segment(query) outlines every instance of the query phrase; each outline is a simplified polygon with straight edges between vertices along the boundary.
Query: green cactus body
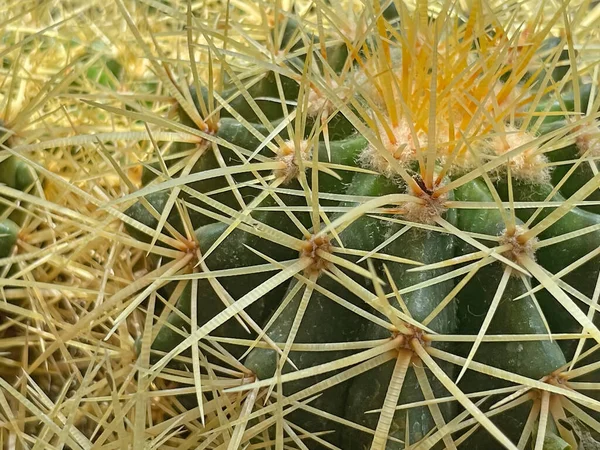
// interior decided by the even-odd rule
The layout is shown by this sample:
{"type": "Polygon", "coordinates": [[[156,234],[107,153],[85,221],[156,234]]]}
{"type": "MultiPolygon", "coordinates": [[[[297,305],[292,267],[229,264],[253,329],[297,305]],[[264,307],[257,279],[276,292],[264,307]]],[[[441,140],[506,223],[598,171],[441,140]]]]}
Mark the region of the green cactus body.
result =
{"type": "MultiPolygon", "coordinates": [[[[252,131],[245,125],[232,118],[222,118],[219,122],[219,126],[215,136],[224,139],[230,144],[252,152],[256,150],[262,142],[256,135],[267,137],[281,124],[281,120],[275,120],[271,122],[269,127],[259,124],[251,124],[252,131]]],[[[348,141],[355,131],[351,124],[342,116],[338,114],[331,119],[328,126],[330,141],[348,141]]],[[[194,149],[194,144],[175,143],[165,161],[168,168],[181,159],[174,156],[179,153],[194,149]]],[[[160,172],[160,167],[158,163],[151,163],[150,166],[153,170],[144,167],[142,174],[142,185],[146,185],[156,178],[156,171],[160,172]]],[[[195,165],[191,173],[218,167],[215,158],[210,156],[206,155],[200,158],[208,160],[195,165]]],[[[220,150],[229,164],[240,164],[239,157],[230,149],[221,146],[220,150]]],[[[308,138],[313,131],[315,124],[315,117],[307,121],[303,138],[308,138]]],[[[264,146],[258,154],[263,157],[273,153],[268,146],[264,146]]],[[[288,127],[284,127],[278,134],[282,139],[289,139],[288,127]]],[[[196,126],[189,118],[185,117],[183,121],[188,126],[196,126]]]]}
{"type": "MultiPolygon", "coordinates": [[[[575,143],[559,149],[545,153],[549,161],[555,165],[551,174],[552,185],[560,185],[560,193],[568,199],[597,174],[598,136],[597,122],[591,122],[590,124],[577,126],[568,134],[575,135],[575,143]],[[588,161],[583,161],[569,174],[576,160],[583,156],[587,152],[588,161]],[[596,166],[596,171],[592,170],[592,166],[596,166]]],[[[545,103],[539,106],[538,111],[544,111],[551,114],[564,111],[568,115],[546,115],[539,130],[541,135],[566,127],[578,117],[572,114],[576,110],[574,90],[570,90],[561,97],[561,101],[555,100],[550,103],[550,107],[545,103]]],[[[592,84],[579,84],[580,111],[586,113],[590,105],[592,84]]],[[[600,201],[600,189],[595,189],[584,201],[596,202],[600,201]]],[[[600,205],[584,205],[579,208],[598,214],[600,212],[600,205]]]]}
{"type": "Polygon", "coordinates": [[[9,219],[5,219],[0,222],[0,258],[4,258],[10,256],[13,248],[17,241],[20,229],[18,225],[9,219]]]}
{"type": "MultiPolygon", "coordinates": [[[[367,144],[366,140],[358,136],[344,140],[332,142],[328,149],[325,143],[320,142],[318,146],[319,161],[344,167],[351,167],[367,144]]],[[[335,170],[338,177],[323,172],[319,173],[319,185],[321,190],[328,193],[343,193],[350,181],[354,172],[350,170],[335,170]]],[[[145,225],[154,228],[158,225],[157,221],[141,202],[137,202],[127,210],[126,214],[145,225]]],[[[227,180],[218,178],[212,178],[189,185],[193,189],[203,193],[209,193],[228,186],[227,180]]],[[[170,194],[166,191],[161,191],[145,197],[147,201],[155,208],[158,213],[162,213],[170,194]]],[[[217,168],[217,160],[210,154],[211,150],[207,149],[207,155],[201,157],[201,162],[194,168],[193,172],[217,168]]],[[[196,228],[214,221],[209,217],[190,208],[188,210],[193,226],[196,228]]],[[[232,192],[223,192],[212,196],[213,199],[231,207],[236,200],[232,192]]],[[[178,231],[183,232],[181,217],[177,211],[173,208],[168,220],[178,231]]],[[[149,237],[128,224],[126,229],[136,238],[143,241],[149,241],[149,237]]],[[[243,190],[246,201],[259,193],[258,189],[247,188],[243,190]]],[[[242,133],[240,124],[230,124],[229,129],[235,129],[233,136],[242,133]]],[[[335,204],[336,202],[323,199],[321,204],[335,204]]],[[[194,203],[193,199],[186,195],[183,199],[194,203]]],[[[238,159],[235,165],[240,164],[238,159]]],[[[203,208],[208,206],[202,203],[203,208]]]]}
{"type": "MultiPolygon", "coordinates": [[[[597,127],[588,127],[589,131],[579,132],[575,143],[563,148],[550,152],[546,154],[550,162],[557,164],[552,171],[552,178],[551,180],[553,185],[560,185],[560,194],[568,199],[594,177],[597,172],[598,163],[594,159],[598,153],[593,149],[597,148],[599,140],[594,135],[597,131],[597,127]],[[574,165],[571,161],[575,161],[584,155],[588,147],[589,149],[587,157],[593,159],[589,161],[582,161],[578,166],[573,169],[574,165]],[[596,166],[596,172],[591,168],[596,166]]],[[[595,189],[584,201],[596,202],[600,202],[600,189],[595,189]]],[[[579,208],[596,214],[600,213],[600,205],[583,205],[579,208]]],[[[566,122],[565,121],[555,122],[549,127],[558,129],[562,126],[566,126],[566,122]]]]}
{"type": "Polygon", "coordinates": [[[8,186],[13,187],[16,185],[16,172],[18,161],[14,156],[10,156],[0,163],[0,181],[8,186]]]}
{"type": "Polygon", "coordinates": [[[5,184],[10,187],[23,191],[27,190],[34,182],[35,180],[30,169],[25,162],[13,156],[10,156],[0,163],[0,182],[5,184]]]}
{"type": "MultiPolygon", "coordinates": [[[[280,94],[276,80],[276,74],[272,71],[270,71],[257,82],[247,89],[247,92],[268,120],[272,121],[283,118],[284,110],[281,104],[280,98],[280,94]]],[[[250,103],[245,98],[237,87],[233,86],[227,88],[220,93],[221,97],[242,117],[250,122],[256,123],[260,123],[260,119],[250,103]]],[[[286,76],[280,75],[285,100],[297,100],[299,92],[299,86],[298,82],[286,76]]],[[[190,90],[198,109],[201,110],[201,106],[196,94],[194,86],[190,90]]],[[[204,105],[207,105],[209,100],[207,89],[203,89],[202,96],[204,105]]],[[[221,111],[221,117],[232,117],[231,113],[223,108],[221,111]]],[[[302,62],[298,60],[297,65],[302,68],[302,62]]],[[[288,110],[294,109],[288,106],[288,110]]]]}
{"type": "MultiPolygon", "coordinates": [[[[571,239],[541,248],[537,251],[536,256],[544,268],[554,274],[559,272],[567,266],[580,260],[600,247],[600,231],[597,230],[586,234],[584,238],[578,239],[571,239]]],[[[575,207],[540,234],[540,238],[552,238],[600,224],[600,216],[575,207]]],[[[541,305],[554,332],[577,332],[582,328],[568,311],[558,304],[552,295],[543,289],[538,295],[541,305]]],[[[563,276],[562,280],[590,298],[593,295],[600,269],[600,257],[596,256],[576,269],[563,276]]],[[[536,185],[517,183],[512,185],[516,201],[544,201],[550,194],[552,190],[552,185],[536,185]]],[[[569,341],[562,343],[567,358],[572,356],[576,343],[569,341]]],[[[516,214],[523,220],[528,220],[535,210],[525,209],[519,209],[516,214]]],[[[533,223],[538,223],[550,214],[554,208],[544,208],[533,223]]],[[[552,197],[552,201],[563,202],[566,200],[559,193],[552,197]]],[[[587,311],[587,305],[580,304],[581,308],[587,311]]]]}
{"type": "MultiPolygon", "coordinates": [[[[158,221],[146,207],[141,202],[137,202],[125,211],[126,214],[142,224],[154,229],[158,226],[158,221]]],[[[169,196],[168,192],[160,191],[154,194],[151,194],[145,197],[146,200],[159,214],[163,211],[169,196]]],[[[140,231],[129,224],[126,224],[126,228],[131,236],[143,242],[150,242],[152,237],[140,231]]],[[[170,214],[168,219],[169,223],[180,232],[184,231],[182,221],[180,216],[176,209],[170,214]]]]}
{"type": "MultiPolygon", "coordinates": [[[[309,302],[309,307],[305,313],[306,323],[306,330],[300,329],[302,337],[298,336],[299,342],[328,342],[334,339],[341,341],[349,336],[357,337],[351,327],[341,330],[325,326],[319,326],[320,320],[325,320],[329,317],[337,317],[340,313],[349,321],[353,323],[360,323],[360,318],[352,312],[328,299],[326,294],[315,291],[309,302]],[[314,315],[313,320],[308,320],[311,314],[314,315]],[[326,308],[333,310],[325,314],[326,308]],[[348,333],[347,337],[339,333],[348,333]],[[318,329],[319,335],[313,333],[318,329]]],[[[372,248],[374,244],[382,242],[386,227],[379,220],[363,217],[347,228],[340,236],[345,246],[355,249],[372,248]]],[[[399,187],[385,178],[362,174],[357,174],[346,192],[354,195],[383,194],[398,191],[399,187]]],[[[273,350],[254,349],[248,356],[246,364],[256,372],[259,378],[263,379],[272,377],[275,371],[277,353],[273,350]]],[[[294,299],[275,322],[269,332],[270,337],[277,342],[285,342],[300,302],[302,296],[298,295],[294,299]]],[[[337,295],[348,297],[348,291],[341,286],[339,282],[323,274],[319,279],[318,284],[337,295]]],[[[307,352],[298,352],[300,357],[304,356],[310,361],[314,355],[307,352]]],[[[354,297],[354,302],[361,304],[361,300],[354,297]]],[[[291,352],[292,359],[295,352],[291,352]]]]}
{"type": "MultiPolygon", "coordinates": [[[[366,411],[382,408],[389,382],[394,370],[395,361],[391,361],[357,377],[352,384],[346,407],[346,418],[373,429],[377,426],[378,414],[365,414],[366,411]]],[[[454,240],[452,236],[438,232],[414,228],[402,235],[402,239],[395,240],[387,246],[388,253],[426,263],[441,262],[454,254],[454,240]]],[[[407,435],[411,444],[421,441],[436,425],[427,406],[396,411],[389,435],[403,441],[407,435]],[[409,425],[408,434],[406,429],[407,421],[409,425]]],[[[433,311],[452,289],[454,283],[444,282],[408,293],[403,296],[404,303],[415,320],[422,321],[433,311]]],[[[398,288],[405,288],[443,274],[446,270],[441,269],[424,272],[406,272],[411,266],[395,263],[388,263],[389,271],[398,288]]],[[[424,399],[414,371],[410,368],[403,383],[399,404],[415,402],[424,399]]],[[[456,311],[453,307],[447,307],[429,325],[431,329],[441,333],[454,333],[457,325],[456,311]]],[[[344,449],[357,449],[368,448],[373,436],[355,430],[344,433],[344,449]]],[[[386,337],[386,330],[371,322],[364,335],[363,339],[374,339],[386,337]]],[[[435,394],[442,396],[446,392],[434,376],[428,373],[429,381],[435,394]]],[[[446,404],[440,408],[448,420],[453,414],[454,405],[446,404]]],[[[388,441],[386,446],[388,450],[405,448],[404,443],[388,441]]],[[[413,364],[423,364],[417,359],[413,364]]],[[[445,368],[450,371],[450,367],[445,368]]]]}
{"type": "MultiPolygon", "coordinates": [[[[205,262],[210,270],[219,270],[263,264],[265,260],[245,246],[253,248],[279,261],[285,261],[293,258],[296,254],[293,250],[274,243],[265,242],[251,233],[235,229],[230,236],[226,239],[207,257],[205,262]]],[[[225,308],[224,302],[206,279],[200,279],[198,285],[198,325],[201,326],[225,308]]],[[[227,293],[234,299],[239,298],[270,277],[269,273],[258,275],[246,275],[222,278],[218,280],[227,293]]],[[[262,323],[273,310],[285,290],[280,288],[268,292],[261,301],[254,304],[247,312],[257,323],[262,323]]],[[[199,228],[196,231],[199,247],[203,253],[209,250],[228,226],[222,223],[212,223],[199,228]]],[[[182,334],[169,327],[161,327],[151,347],[156,350],[167,351],[183,340],[182,334]]],[[[235,319],[231,319],[212,333],[216,336],[244,338],[252,338],[256,335],[249,335],[235,319]]],[[[285,228],[293,224],[280,213],[266,212],[258,215],[257,219],[266,225],[285,228]]],[[[183,314],[189,318],[191,309],[191,286],[188,282],[175,307],[183,314]]],[[[167,321],[177,329],[189,332],[189,323],[178,314],[171,312],[167,321]]],[[[227,346],[231,353],[239,357],[243,349],[227,346]]]]}
{"type": "MultiPolygon", "coordinates": [[[[558,342],[542,341],[484,343],[479,347],[474,360],[537,380],[548,375],[566,363],[558,342]]],[[[547,329],[531,297],[513,300],[528,291],[526,285],[516,274],[511,273],[488,328],[488,334],[547,334],[547,329]]],[[[459,317],[460,329],[467,334],[477,334],[483,324],[504,274],[505,268],[499,261],[481,268],[459,293],[459,317]]],[[[504,233],[506,227],[499,210],[489,210],[483,214],[476,210],[465,209],[459,212],[459,227],[464,230],[494,236],[504,233]]],[[[496,420],[501,430],[515,441],[519,439],[520,432],[525,424],[531,404],[528,403],[499,416],[496,420]]],[[[461,383],[466,393],[506,386],[504,382],[476,372],[467,372],[461,383]]],[[[455,191],[456,198],[463,201],[494,201],[484,183],[478,179],[466,185],[462,186],[455,191]]],[[[495,440],[484,430],[479,430],[465,442],[468,448],[483,449],[495,444],[495,440]]],[[[466,254],[476,249],[465,243],[460,251],[466,254]]],[[[466,356],[470,350],[470,345],[465,345],[464,352],[466,356]]]]}
{"type": "MultiPolygon", "coordinates": [[[[315,290],[311,295],[303,315],[294,342],[305,343],[349,342],[359,340],[364,334],[360,331],[367,327],[369,322],[343,306],[331,300],[326,294],[315,290]],[[333,318],[344,326],[337,327],[330,322],[333,318]]],[[[343,231],[339,236],[345,247],[359,250],[372,248],[382,242],[387,227],[378,219],[362,217],[343,231]]],[[[346,192],[350,195],[363,195],[376,196],[399,191],[399,186],[384,177],[365,174],[356,174],[346,192]]],[[[275,342],[286,342],[305,293],[301,289],[288,305],[274,321],[267,334],[275,342]]],[[[271,378],[276,372],[278,359],[275,350],[256,348],[250,352],[244,364],[256,374],[259,379],[271,378]]],[[[344,412],[349,385],[345,383],[327,390],[310,405],[341,417],[344,412]]],[[[300,370],[329,362],[348,355],[348,351],[305,352],[291,351],[289,357],[300,370]]],[[[337,446],[344,429],[312,413],[299,412],[291,415],[291,420],[306,429],[317,431],[333,428],[337,431],[329,440],[337,446]]],[[[365,307],[362,300],[343,287],[343,283],[322,273],[317,282],[319,286],[337,296],[359,306],[365,307]]],[[[324,376],[314,376],[297,381],[286,383],[283,388],[286,396],[320,382],[324,376]]],[[[291,369],[288,363],[283,369],[283,373],[288,373],[291,369]]]]}
{"type": "MultiPolygon", "coordinates": [[[[564,197],[568,198],[574,194],[590,180],[595,176],[592,168],[588,162],[582,162],[568,177],[561,185],[560,192],[564,197]]],[[[552,162],[556,162],[579,159],[580,155],[575,146],[570,146],[560,151],[549,153],[549,158],[552,162]]],[[[573,165],[571,164],[557,165],[552,174],[552,180],[554,185],[561,183],[573,165]]],[[[584,205],[580,206],[581,209],[596,214],[600,214],[600,203],[596,205],[584,205]]],[[[597,189],[587,197],[584,201],[596,202],[600,202],[600,190],[597,189]]],[[[592,162],[596,167],[598,163],[592,162]]]]}
{"type": "MultiPolygon", "coordinates": [[[[547,113],[542,122],[542,129],[552,126],[560,126],[555,122],[563,121],[566,119],[573,119],[576,117],[573,113],[575,112],[575,91],[570,90],[561,95],[561,101],[557,100],[552,100],[548,102],[541,103],[536,110],[539,112],[547,113]],[[557,114],[561,112],[566,113],[565,115],[557,114]]],[[[592,85],[588,83],[583,85],[583,83],[579,85],[579,90],[580,112],[586,113],[587,111],[591,97],[592,85]]]]}
{"type": "MultiPolygon", "coordinates": [[[[228,237],[207,257],[206,264],[211,271],[262,264],[264,260],[245,246],[253,248],[279,261],[293,259],[295,252],[286,247],[266,241],[249,232],[234,229],[228,237]]],[[[182,340],[182,334],[172,328],[189,330],[188,322],[179,314],[173,313],[168,316],[168,321],[173,327],[164,326],[159,332],[153,344],[154,349],[164,351],[171,348],[182,340]]],[[[202,279],[198,291],[203,293],[197,302],[199,309],[198,319],[202,325],[224,308],[224,303],[206,280],[202,279]]],[[[338,142],[332,148],[331,163],[342,165],[351,165],[366,143],[362,138],[355,138],[338,142]]],[[[222,282],[224,288],[233,299],[239,298],[268,278],[268,273],[264,275],[253,275],[224,278],[222,282]]],[[[209,250],[229,225],[217,221],[200,227],[195,231],[199,247],[203,253],[209,250]]],[[[282,297],[281,287],[268,293],[263,301],[254,305],[249,312],[250,316],[259,323],[273,311],[275,303],[282,297]]],[[[284,213],[272,211],[254,213],[256,222],[279,229],[288,230],[295,226],[284,213]]],[[[320,174],[320,187],[325,186],[328,193],[342,193],[354,173],[341,173],[340,180],[328,174],[320,174]]],[[[215,331],[216,336],[248,338],[248,333],[232,318],[215,331]]],[[[131,217],[152,228],[156,226],[157,221],[144,207],[141,203],[135,203],[127,212],[131,217]]],[[[176,306],[179,311],[189,318],[191,303],[191,289],[187,285],[176,306]]],[[[154,208],[159,212],[163,211],[168,195],[165,191],[146,196],[154,208]]],[[[168,221],[182,232],[182,223],[177,213],[173,212],[168,221]]],[[[129,226],[130,233],[138,239],[148,241],[150,237],[129,226]]],[[[259,205],[263,207],[276,205],[273,198],[269,197],[259,205]]],[[[319,145],[319,158],[327,158],[325,145],[319,145]]],[[[297,199],[284,197],[287,204],[293,204],[297,199]]],[[[295,230],[296,238],[300,237],[300,230],[295,230]]],[[[306,222],[307,217],[305,213],[300,220],[306,222]]],[[[176,283],[169,283],[173,286],[172,291],[176,283]]]]}
{"type": "MultiPolygon", "coordinates": [[[[30,189],[35,181],[31,168],[23,161],[14,156],[10,156],[0,163],[0,183],[6,184],[8,187],[25,192],[30,189]]],[[[18,224],[22,224],[27,213],[21,209],[15,209],[10,214],[10,219],[18,224]]],[[[0,213],[6,210],[8,206],[5,204],[0,204],[0,213]]],[[[21,201],[20,204],[21,208],[25,207],[25,203],[21,201]]],[[[12,198],[5,201],[14,202],[12,198]]]]}
{"type": "MultiPolygon", "coordinates": [[[[557,64],[552,70],[548,70],[545,66],[548,66],[552,61],[559,47],[562,43],[562,39],[558,37],[551,37],[544,40],[536,51],[539,56],[542,68],[535,80],[536,83],[541,83],[547,72],[550,72],[550,76],[555,82],[559,82],[566,76],[569,69],[569,54],[568,49],[563,48],[558,57],[557,64]]],[[[530,71],[535,73],[535,70],[530,71]]]]}

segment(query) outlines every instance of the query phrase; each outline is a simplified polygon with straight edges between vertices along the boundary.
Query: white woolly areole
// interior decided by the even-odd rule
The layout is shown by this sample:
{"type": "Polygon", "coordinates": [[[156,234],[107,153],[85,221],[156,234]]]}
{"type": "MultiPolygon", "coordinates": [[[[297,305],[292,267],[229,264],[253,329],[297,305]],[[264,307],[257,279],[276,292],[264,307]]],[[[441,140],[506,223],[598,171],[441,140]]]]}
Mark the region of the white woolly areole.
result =
{"type": "MultiPolygon", "coordinates": [[[[315,88],[311,88],[308,97],[308,105],[306,110],[307,116],[314,117],[319,114],[323,114],[329,116],[337,110],[335,106],[327,96],[327,95],[315,88]]],[[[350,98],[350,92],[348,87],[338,85],[333,79],[329,83],[329,87],[336,92],[336,96],[344,103],[350,98]]]]}
{"type": "Polygon", "coordinates": [[[300,251],[300,257],[310,258],[312,262],[304,271],[305,275],[309,276],[315,274],[320,275],[322,271],[330,266],[330,262],[317,254],[320,252],[324,252],[330,254],[332,250],[332,247],[328,237],[316,237],[313,235],[308,238],[302,243],[300,251]]]}
{"type": "Polygon", "coordinates": [[[580,156],[584,154],[589,150],[588,156],[593,158],[600,157],[600,123],[596,122],[589,125],[575,128],[575,131],[581,131],[574,140],[580,156]]]}
{"type": "MultiPolygon", "coordinates": [[[[422,202],[406,202],[401,209],[402,218],[411,222],[433,225],[439,217],[443,215],[447,209],[445,204],[448,199],[448,192],[437,196],[432,195],[435,191],[446,184],[445,180],[435,185],[431,191],[427,189],[421,177],[417,175],[414,179],[421,189],[415,191],[411,185],[407,186],[406,193],[412,196],[419,198],[422,202]]],[[[434,179],[437,179],[439,173],[435,172],[434,179]]]]}
{"type": "Polygon", "coordinates": [[[549,182],[550,178],[550,174],[547,164],[548,160],[539,150],[538,145],[527,145],[536,138],[531,134],[509,126],[506,130],[507,134],[502,136],[495,136],[486,140],[485,147],[490,150],[492,154],[500,156],[520,147],[524,146],[519,153],[511,157],[507,164],[510,168],[511,174],[515,179],[540,184],[549,182]]]}
{"type": "MultiPolygon", "coordinates": [[[[529,231],[527,227],[520,225],[516,225],[513,233],[509,233],[506,228],[500,237],[500,245],[510,245],[512,248],[503,254],[513,262],[517,262],[520,255],[527,255],[530,259],[535,260],[535,247],[538,240],[537,238],[531,238],[522,243],[519,241],[519,237],[527,231],[529,231]]],[[[512,275],[517,275],[514,271],[512,275]]]]}
{"type": "MultiPolygon", "coordinates": [[[[285,164],[283,168],[274,170],[273,174],[277,178],[284,177],[284,184],[288,183],[292,180],[297,178],[300,172],[300,168],[297,160],[297,156],[294,141],[286,141],[278,150],[276,157],[276,160],[285,164]]],[[[299,144],[299,149],[300,155],[303,161],[307,161],[310,160],[310,143],[307,141],[301,141],[299,144]]]]}
{"type": "Polygon", "coordinates": [[[408,202],[403,206],[403,212],[402,216],[406,221],[431,225],[435,224],[437,218],[441,217],[446,210],[445,203],[448,199],[448,194],[446,193],[434,198],[427,194],[418,194],[409,190],[409,194],[420,198],[424,200],[424,203],[408,202]]]}
{"type": "MultiPolygon", "coordinates": [[[[416,159],[417,149],[408,122],[402,118],[400,122],[392,131],[396,142],[392,142],[381,123],[377,126],[382,145],[386,152],[385,157],[378,148],[371,144],[361,153],[359,160],[362,165],[378,172],[388,177],[392,177],[397,174],[393,166],[389,163],[387,158],[392,158],[399,162],[403,166],[409,162],[416,159]]],[[[417,134],[418,143],[421,149],[426,148],[427,144],[427,135],[420,130],[417,134]]]]}

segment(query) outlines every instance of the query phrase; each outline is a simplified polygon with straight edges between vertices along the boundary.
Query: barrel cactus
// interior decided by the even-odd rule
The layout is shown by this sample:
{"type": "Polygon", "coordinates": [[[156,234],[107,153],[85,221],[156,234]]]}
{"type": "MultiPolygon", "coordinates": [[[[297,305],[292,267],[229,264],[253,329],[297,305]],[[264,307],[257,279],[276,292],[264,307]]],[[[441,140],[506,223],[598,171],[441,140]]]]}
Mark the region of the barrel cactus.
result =
{"type": "MultiPolygon", "coordinates": [[[[600,294],[600,177],[597,164],[600,153],[597,30],[588,18],[599,10],[589,2],[500,6],[475,0],[464,8],[455,3],[374,1],[339,10],[335,4],[321,1],[289,10],[273,4],[261,12],[264,26],[258,30],[228,21],[226,8],[216,31],[186,10],[188,44],[201,46],[202,64],[191,56],[187,81],[155,60],[151,63],[174,101],[168,118],[149,114],[143,118],[172,132],[144,164],[140,188],[109,203],[123,210],[126,229],[146,250],[154,281],[124,311],[121,318],[144,302],[151,319],[136,344],[145,383],[161,378],[194,383],[173,392],[181,413],[155,425],[157,434],[184,426],[184,438],[208,448],[319,448],[364,449],[494,448],[575,449],[593,445],[600,427],[598,298],[600,294]],[[191,40],[194,32],[202,36],[202,45],[191,40]]],[[[128,22],[141,44],[139,30],[128,22]]],[[[144,44],[149,60],[154,51],[144,44]]]]}

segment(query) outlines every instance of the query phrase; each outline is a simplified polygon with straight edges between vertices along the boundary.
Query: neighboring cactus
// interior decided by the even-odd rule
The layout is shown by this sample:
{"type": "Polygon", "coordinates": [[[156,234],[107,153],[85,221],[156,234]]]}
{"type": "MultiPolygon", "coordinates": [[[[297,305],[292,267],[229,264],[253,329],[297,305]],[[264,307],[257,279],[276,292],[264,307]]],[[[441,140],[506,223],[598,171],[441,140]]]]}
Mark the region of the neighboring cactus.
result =
{"type": "MultiPolygon", "coordinates": [[[[355,38],[336,39],[333,32],[308,34],[300,17],[276,12],[266,46],[276,61],[257,79],[242,79],[224,63],[229,80],[220,92],[209,88],[215,80],[195,80],[190,87],[171,85],[179,98],[177,131],[197,135],[200,144],[174,142],[160,158],[145,165],[142,189],[112,203],[138,201],[126,209],[128,231],[137,239],[163,247],[179,242],[194,262],[160,290],[166,305],[155,327],[145,333],[146,350],[152,341],[152,376],[171,370],[193,371],[195,383],[237,370],[246,376],[243,386],[204,393],[199,389],[188,407],[203,416],[204,401],[228,404],[244,393],[239,409],[231,419],[205,431],[206,443],[230,426],[229,448],[294,445],[300,448],[385,449],[426,448],[577,448],[576,436],[559,421],[568,416],[599,430],[600,331],[595,317],[600,289],[600,177],[596,166],[600,148],[596,60],[581,65],[569,33],[565,39],[550,35],[551,25],[559,25],[560,13],[543,23],[531,22],[515,36],[476,0],[465,16],[445,3],[438,16],[420,1],[416,10],[403,4],[375,1],[357,21],[355,38]]],[[[154,267],[168,263],[153,256],[149,261],[154,267]]]]}

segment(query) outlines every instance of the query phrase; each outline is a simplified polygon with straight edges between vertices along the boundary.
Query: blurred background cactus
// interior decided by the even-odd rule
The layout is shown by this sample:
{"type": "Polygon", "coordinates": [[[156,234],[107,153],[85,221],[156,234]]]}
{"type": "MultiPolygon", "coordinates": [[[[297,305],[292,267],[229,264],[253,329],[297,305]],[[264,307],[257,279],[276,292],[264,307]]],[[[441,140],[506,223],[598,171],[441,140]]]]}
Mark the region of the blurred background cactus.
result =
{"type": "Polygon", "coordinates": [[[539,2],[348,0],[247,1],[123,0],[79,2],[25,0],[1,5],[0,166],[0,435],[4,448],[331,449],[600,449],[600,332],[596,315],[600,293],[600,94],[600,5],[593,1],[539,2]]]}

